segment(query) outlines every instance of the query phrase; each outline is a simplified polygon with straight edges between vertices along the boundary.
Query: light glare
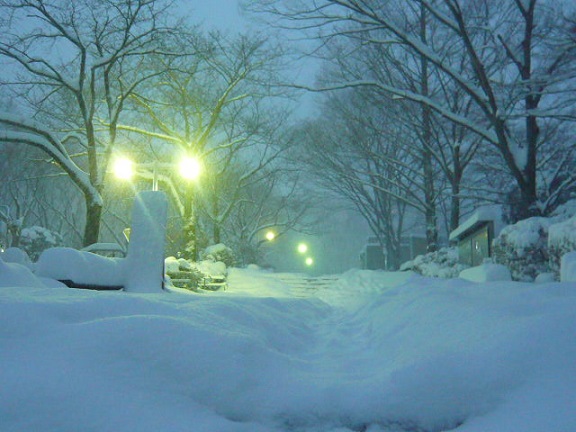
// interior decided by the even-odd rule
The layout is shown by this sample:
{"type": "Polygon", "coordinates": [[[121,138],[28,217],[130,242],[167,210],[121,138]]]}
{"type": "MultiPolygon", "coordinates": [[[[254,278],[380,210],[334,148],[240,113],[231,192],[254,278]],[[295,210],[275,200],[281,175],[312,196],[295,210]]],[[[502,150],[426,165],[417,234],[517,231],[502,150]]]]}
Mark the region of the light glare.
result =
{"type": "Polygon", "coordinates": [[[126,180],[130,180],[134,173],[133,167],[133,163],[130,159],[124,158],[118,158],[114,164],[113,169],[115,176],[121,179],[126,180]]]}
{"type": "Polygon", "coordinates": [[[268,241],[273,241],[275,239],[276,235],[273,231],[268,231],[265,236],[268,241]]]}
{"type": "Polygon", "coordinates": [[[308,247],[307,244],[303,243],[300,243],[297,248],[298,252],[302,254],[306,253],[308,251],[308,247]]]}
{"type": "Polygon", "coordinates": [[[201,170],[201,166],[198,160],[194,158],[188,157],[182,160],[179,165],[180,171],[180,175],[184,178],[189,180],[193,180],[199,177],[201,170]]]}
{"type": "Polygon", "coordinates": [[[305,261],[305,263],[307,266],[311,266],[315,263],[314,262],[313,258],[309,257],[307,257],[305,261]]]}

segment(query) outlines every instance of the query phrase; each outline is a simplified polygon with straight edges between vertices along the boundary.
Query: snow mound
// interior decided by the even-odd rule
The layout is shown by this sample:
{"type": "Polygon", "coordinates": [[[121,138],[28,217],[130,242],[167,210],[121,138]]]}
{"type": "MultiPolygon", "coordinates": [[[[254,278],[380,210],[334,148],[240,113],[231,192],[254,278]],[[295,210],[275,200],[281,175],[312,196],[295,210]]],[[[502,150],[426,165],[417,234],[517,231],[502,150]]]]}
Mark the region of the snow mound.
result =
{"type": "Polygon", "coordinates": [[[0,287],[34,287],[36,288],[45,287],[41,280],[36,277],[27,266],[17,263],[4,262],[2,257],[0,254],[0,287]]]}
{"type": "Polygon", "coordinates": [[[576,282],[576,251],[570,252],[563,255],[561,260],[560,279],[563,282],[576,282]]]}
{"type": "Polygon", "coordinates": [[[30,258],[27,253],[23,250],[19,248],[13,247],[8,247],[4,252],[0,253],[0,257],[4,262],[9,263],[15,263],[26,266],[31,269],[33,268],[33,264],[30,258]]]}
{"type": "Polygon", "coordinates": [[[507,267],[497,264],[486,263],[479,266],[466,269],[460,272],[459,276],[460,278],[474,282],[512,281],[510,270],[507,267]]]}
{"type": "Polygon", "coordinates": [[[125,282],[124,259],[118,258],[107,258],[93,253],[81,251],[70,248],[59,247],[45,250],[41,255],[36,265],[35,273],[39,276],[59,280],[69,280],[83,284],[110,286],[122,286],[125,282]]]}
{"type": "Polygon", "coordinates": [[[459,432],[576,431],[576,333],[576,291],[573,283],[531,284],[499,281],[480,285],[461,279],[433,279],[411,274],[352,270],[305,297],[290,296],[282,276],[255,270],[231,269],[228,291],[203,294],[163,293],[137,294],[48,289],[32,285],[27,289],[6,287],[0,290],[0,430],[77,431],[79,426],[93,431],[286,432],[436,432],[452,430],[459,432]]]}
{"type": "Polygon", "coordinates": [[[576,216],[562,222],[551,225],[549,229],[548,238],[548,244],[550,256],[550,265],[553,271],[559,274],[561,270],[560,267],[562,256],[567,253],[576,250],[576,216]]]}

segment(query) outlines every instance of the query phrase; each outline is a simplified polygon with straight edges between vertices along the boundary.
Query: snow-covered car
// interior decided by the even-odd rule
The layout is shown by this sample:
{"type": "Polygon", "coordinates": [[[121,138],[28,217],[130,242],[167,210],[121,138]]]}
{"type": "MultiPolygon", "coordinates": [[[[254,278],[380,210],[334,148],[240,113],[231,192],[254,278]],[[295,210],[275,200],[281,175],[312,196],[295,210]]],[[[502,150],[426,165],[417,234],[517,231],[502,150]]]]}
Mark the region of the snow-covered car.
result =
{"type": "Polygon", "coordinates": [[[81,249],[82,251],[91,252],[100,255],[108,257],[125,257],[127,252],[125,248],[120,245],[116,243],[104,243],[94,243],[81,249]]]}

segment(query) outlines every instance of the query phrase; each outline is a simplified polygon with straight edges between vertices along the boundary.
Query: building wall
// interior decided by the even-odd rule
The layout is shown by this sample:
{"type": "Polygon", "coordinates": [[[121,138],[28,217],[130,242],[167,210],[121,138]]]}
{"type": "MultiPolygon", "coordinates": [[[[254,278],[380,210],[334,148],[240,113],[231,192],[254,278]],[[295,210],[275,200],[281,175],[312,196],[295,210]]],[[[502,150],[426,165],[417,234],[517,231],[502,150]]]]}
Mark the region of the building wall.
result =
{"type": "Polygon", "coordinates": [[[459,259],[461,263],[473,266],[478,266],[487,258],[491,257],[491,249],[490,245],[493,236],[491,223],[487,222],[471,232],[471,233],[463,237],[459,242],[459,259]]]}

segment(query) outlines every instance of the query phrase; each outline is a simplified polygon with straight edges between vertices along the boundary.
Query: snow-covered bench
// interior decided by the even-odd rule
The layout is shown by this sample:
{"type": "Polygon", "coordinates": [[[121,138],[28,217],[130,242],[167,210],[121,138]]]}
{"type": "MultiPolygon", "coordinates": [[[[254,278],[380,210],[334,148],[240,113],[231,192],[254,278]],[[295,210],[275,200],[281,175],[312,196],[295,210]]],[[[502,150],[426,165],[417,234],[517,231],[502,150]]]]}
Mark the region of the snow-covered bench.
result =
{"type": "Polygon", "coordinates": [[[35,268],[36,275],[57,280],[70,287],[85,289],[106,290],[119,290],[124,288],[125,282],[125,259],[104,257],[88,251],[80,251],[72,248],[58,247],[45,250],[40,256],[35,268]]]}

